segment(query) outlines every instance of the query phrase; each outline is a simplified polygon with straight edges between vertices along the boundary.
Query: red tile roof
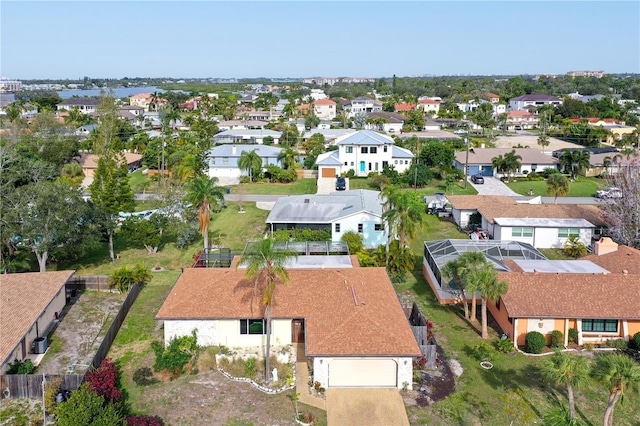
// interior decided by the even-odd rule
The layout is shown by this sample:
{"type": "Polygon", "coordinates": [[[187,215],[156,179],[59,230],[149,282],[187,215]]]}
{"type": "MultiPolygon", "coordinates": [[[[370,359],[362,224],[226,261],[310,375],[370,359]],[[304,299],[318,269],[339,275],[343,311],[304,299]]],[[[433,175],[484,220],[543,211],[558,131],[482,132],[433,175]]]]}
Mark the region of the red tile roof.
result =
{"type": "Polygon", "coordinates": [[[548,273],[515,273],[504,272],[499,274],[499,279],[509,282],[508,291],[501,299],[510,317],[557,318],[596,318],[619,319],[640,319],[640,311],[638,303],[640,299],[640,280],[637,275],[610,274],[548,273]]]}
{"type": "Polygon", "coordinates": [[[314,100],[314,105],[336,105],[336,102],[333,101],[329,99],[320,99],[315,101],[314,100]]]}
{"type": "Polygon", "coordinates": [[[515,111],[511,111],[507,113],[507,115],[509,118],[522,117],[532,117],[536,115],[526,111],[521,110],[517,110],[515,111]]]}
{"type": "Polygon", "coordinates": [[[435,100],[427,99],[423,99],[418,101],[419,104],[431,104],[436,105],[440,104],[440,102],[435,100]]]}
{"type": "Polygon", "coordinates": [[[56,272],[36,273],[4,274],[0,275],[0,362],[4,362],[53,299],[64,287],[69,278],[73,275],[75,271],[54,271],[56,272]]]}
{"type": "MultiPolygon", "coordinates": [[[[419,349],[392,285],[384,268],[363,268],[356,267],[339,269],[289,269],[290,282],[286,285],[279,285],[273,310],[273,318],[306,318],[306,351],[308,355],[414,356],[419,354],[419,349]]],[[[263,314],[263,308],[254,296],[254,285],[246,279],[244,269],[197,268],[184,270],[155,318],[164,320],[261,318],[263,314]]]]}
{"type": "Polygon", "coordinates": [[[416,109],[414,104],[397,104],[395,107],[395,111],[408,111],[416,109]]]}

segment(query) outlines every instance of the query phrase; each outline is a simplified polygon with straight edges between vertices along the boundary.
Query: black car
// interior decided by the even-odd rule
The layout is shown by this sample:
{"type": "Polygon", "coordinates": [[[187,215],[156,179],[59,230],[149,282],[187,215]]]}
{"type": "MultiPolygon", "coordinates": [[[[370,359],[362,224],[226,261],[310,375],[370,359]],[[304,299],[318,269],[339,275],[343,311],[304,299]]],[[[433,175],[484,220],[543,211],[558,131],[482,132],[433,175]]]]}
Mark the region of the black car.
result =
{"type": "Polygon", "coordinates": [[[336,180],[336,190],[338,191],[342,191],[346,190],[346,181],[344,177],[337,177],[336,180]]]}
{"type": "Polygon", "coordinates": [[[471,178],[472,183],[479,184],[484,184],[484,179],[482,175],[480,174],[475,174],[477,175],[472,175],[471,178]]]}

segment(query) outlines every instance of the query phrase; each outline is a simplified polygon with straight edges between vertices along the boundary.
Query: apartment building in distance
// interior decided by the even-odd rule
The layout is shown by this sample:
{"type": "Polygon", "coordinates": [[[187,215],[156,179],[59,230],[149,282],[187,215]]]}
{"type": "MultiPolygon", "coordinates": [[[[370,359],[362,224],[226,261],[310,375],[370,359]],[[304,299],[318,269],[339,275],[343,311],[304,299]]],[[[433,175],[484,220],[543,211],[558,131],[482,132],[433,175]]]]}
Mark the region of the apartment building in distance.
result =
{"type": "Polygon", "coordinates": [[[589,77],[602,78],[605,74],[605,72],[601,70],[597,71],[593,71],[581,70],[579,71],[570,71],[565,74],[569,77],[589,77]]]}

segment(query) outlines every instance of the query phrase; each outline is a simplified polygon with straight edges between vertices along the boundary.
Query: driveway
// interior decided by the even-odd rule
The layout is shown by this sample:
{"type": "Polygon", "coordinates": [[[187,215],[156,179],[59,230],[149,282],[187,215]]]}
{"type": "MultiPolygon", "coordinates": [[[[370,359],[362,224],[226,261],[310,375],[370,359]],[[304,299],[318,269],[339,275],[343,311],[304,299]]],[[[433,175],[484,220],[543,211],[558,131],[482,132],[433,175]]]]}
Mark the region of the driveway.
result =
{"type": "Polygon", "coordinates": [[[469,179],[467,183],[471,185],[478,191],[478,195],[493,195],[516,196],[521,196],[512,190],[505,184],[499,179],[494,177],[484,176],[484,184],[473,184],[469,179]]]}
{"type": "Polygon", "coordinates": [[[408,426],[409,423],[403,400],[398,389],[392,388],[327,388],[326,393],[327,419],[328,426],[354,426],[369,425],[392,426],[408,426]]]}

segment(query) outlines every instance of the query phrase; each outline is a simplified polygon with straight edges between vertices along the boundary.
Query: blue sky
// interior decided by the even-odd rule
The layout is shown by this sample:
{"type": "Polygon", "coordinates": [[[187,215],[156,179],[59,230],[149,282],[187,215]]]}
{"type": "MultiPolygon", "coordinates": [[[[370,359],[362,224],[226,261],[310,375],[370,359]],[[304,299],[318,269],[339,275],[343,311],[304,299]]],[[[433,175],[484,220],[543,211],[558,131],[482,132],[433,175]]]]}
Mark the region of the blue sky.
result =
{"type": "Polygon", "coordinates": [[[476,75],[558,73],[583,69],[611,72],[640,72],[640,1],[494,1],[352,1],[222,2],[126,1],[104,2],[91,1],[43,2],[1,0],[0,4],[1,26],[0,74],[4,77],[27,79],[66,78],[191,77],[377,77],[430,75],[476,75]]]}

